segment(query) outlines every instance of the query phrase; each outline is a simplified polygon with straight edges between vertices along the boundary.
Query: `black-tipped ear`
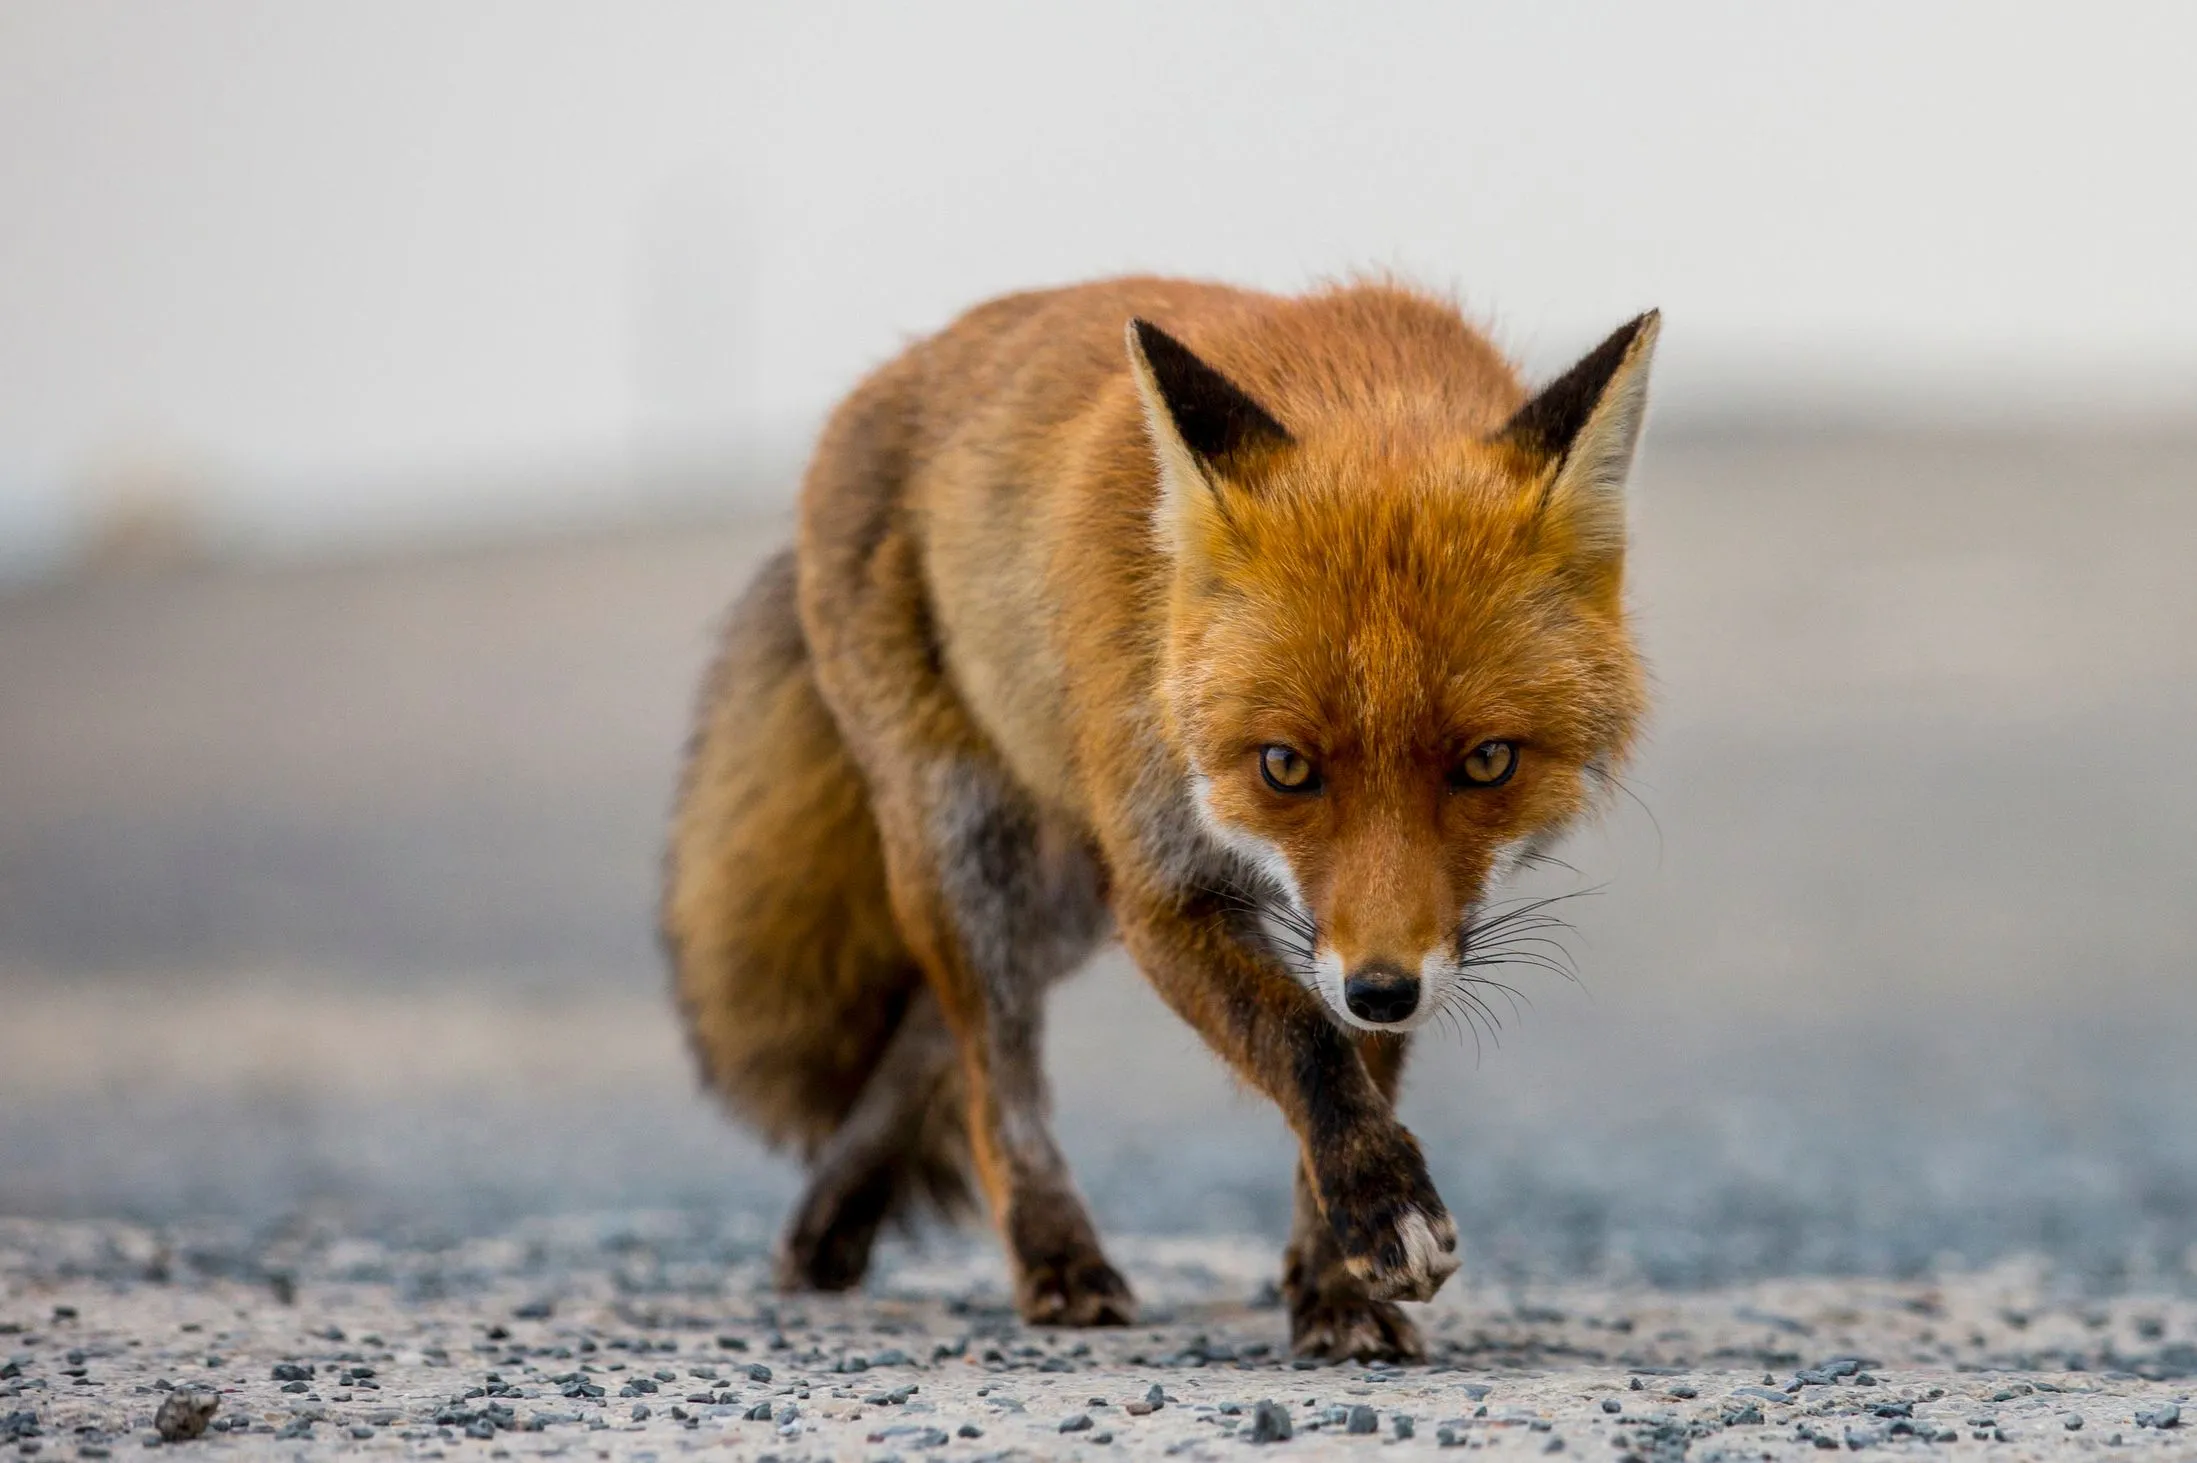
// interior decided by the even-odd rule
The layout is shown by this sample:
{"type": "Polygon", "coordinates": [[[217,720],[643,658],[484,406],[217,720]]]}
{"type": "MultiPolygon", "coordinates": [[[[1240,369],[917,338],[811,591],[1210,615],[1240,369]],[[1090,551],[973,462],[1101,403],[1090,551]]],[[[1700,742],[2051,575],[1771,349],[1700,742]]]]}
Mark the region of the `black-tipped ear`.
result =
{"type": "Polygon", "coordinates": [[[1566,458],[1607,393],[1613,379],[1631,357],[1636,343],[1645,332],[1651,344],[1659,312],[1649,311],[1622,326],[1519,409],[1495,435],[1495,439],[1548,458],[1566,458]]]}
{"type": "Polygon", "coordinates": [[[1252,398],[1173,337],[1144,319],[1130,321],[1132,343],[1150,374],[1150,382],[1184,446],[1203,461],[1217,463],[1248,449],[1288,445],[1292,440],[1288,431],[1252,398]]]}

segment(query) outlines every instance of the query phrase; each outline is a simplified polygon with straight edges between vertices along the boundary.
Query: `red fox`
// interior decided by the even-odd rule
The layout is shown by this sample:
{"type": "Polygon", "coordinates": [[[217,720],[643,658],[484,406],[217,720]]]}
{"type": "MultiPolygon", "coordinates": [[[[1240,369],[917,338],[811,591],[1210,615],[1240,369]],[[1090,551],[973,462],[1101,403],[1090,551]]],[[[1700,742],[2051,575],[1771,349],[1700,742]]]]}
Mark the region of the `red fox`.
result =
{"type": "Polygon", "coordinates": [[[1455,1228],[1393,1106],[1410,1034],[1470,996],[1492,885],[1590,807],[1633,741],[1646,693],[1622,597],[1626,479],[1640,430],[1658,316],[1640,315],[1530,399],[1502,355],[1447,303],[1390,283],[1352,283],[1293,298],[1162,278],[1131,278],[996,299],[910,347],[863,382],[830,417],[803,482],[797,538],[736,604],[691,739],[670,842],[661,927],[704,1080],[765,1137],[805,1156],[810,1180],[783,1233],[779,1280],[791,1288],[858,1284],[881,1223],[967,1202],[971,1174],[1002,1236],[1025,1320],[1075,1326],[1130,1322],[1133,1297],[1105,1254],[1049,1128],[1039,1035],[1046,989],[1114,935],[1164,999],[1243,1080],[1275,1102],[1301,1145],[1284,1279],[1295,1351],[1308,1357],[1411,1358],[1423,1348],[1398,1300],[1428,1300],[1457,1266],[1455,1228]]]}

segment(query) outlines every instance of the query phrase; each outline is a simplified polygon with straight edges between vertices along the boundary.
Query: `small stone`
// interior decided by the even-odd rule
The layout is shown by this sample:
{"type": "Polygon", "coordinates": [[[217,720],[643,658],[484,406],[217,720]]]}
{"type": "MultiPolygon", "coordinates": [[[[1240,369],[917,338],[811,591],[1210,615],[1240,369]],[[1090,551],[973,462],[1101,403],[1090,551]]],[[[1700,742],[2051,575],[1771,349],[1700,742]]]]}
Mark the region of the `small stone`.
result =
{"type": "Polygon", "coordinates": [[[1254,1409],[1250,1439],[1255,1445],[1289,1440],[1293,1437],[1293,1428],[1288,1411],[1285,1407],[1269,1400],[1261,1400],[1254,1409]]]}
{"type": "Polygon", "coordinates": [[[219,1394],[209,1390],[190,1389],[171,1393],[161,1405],[154,1419],[155,1426],[163,1441],[171,1443],[191,1440],[199,1437],[205,1432],[219,1405],[219,1394]]]}
{"type": "Polygon", "coordinates": [[[1624,1408],[1621,1401],[1615,1398],[1603,1398],[1600,1404],[1601,1410],[1606,1414],[1620,1414],[1624,1408]]]}
{"type": "Polygon", "coordinates": [[[1397,1440],[1409,1440],[1415,1436],[1415,1423],[1410,1416],[1398,1413],[1392,1417],[1393,1434],[1397,1440]]]}
{"type": "Polygon", "coordinates": [[[2079,1414],[2069,1413],[2062,1418],[2062,1425],[2068,1431],[2080,1431],[2084,1425],[2084,1418],[2079,1414]]]}
{"type": "Polygon", "coordinates": [[[956,1430],[956,1436],[966,1439],[974,1439],[983,1437],[983,1429],[973,1422],[963,1422],[956,1430]]]}
{"type": "Polygon", "coordinates": [[[1058,1431],[1062,1433],[1070,1433],[1090,1430],[1094,1426],[1089,1415],[1079,1413],[1063,1420],[1058,1426],[1058,1431]]]}
{"type": "Polygon", "coordinates": [[[1167,1399],[1163,1387],[1157,1383],[1153,1383],[1148,1389],[1143,1400],[1153,1410],[1158,1410],[1166,1404],[1167,1399]]]}
{"type": "Polygon", "coordinates": [[[750,1380],[759,1383],[767,1383],[773,1380],[773,1373],[771,1368],[761,1363],[751,1363],[745,1371],[750,1380]]]}
{"type": "Polygon", "coordinates": [[[1360,1404],[1350,1407],[1347,1415],[1346,1432],[1351,1435],[1370,1435],[1379,1432],[1378,1412],[1371,1406],[1360,1404]]]}

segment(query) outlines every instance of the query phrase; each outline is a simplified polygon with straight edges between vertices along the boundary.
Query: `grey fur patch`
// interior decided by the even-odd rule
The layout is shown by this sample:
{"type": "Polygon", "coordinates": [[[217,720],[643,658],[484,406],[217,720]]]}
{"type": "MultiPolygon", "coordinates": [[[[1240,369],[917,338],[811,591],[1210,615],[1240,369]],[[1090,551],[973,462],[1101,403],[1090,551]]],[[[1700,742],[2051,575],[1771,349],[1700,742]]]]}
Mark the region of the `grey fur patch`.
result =
{"type": "Polygon", "coordinates": [[[1043,1001],[1048,987],[1080,966],[1111,928],[1099,866],[1078,835],[1044,818],[1029,799],[997,769],[967,759],[936,764],[929,778],[930,829],[942,892],[966,958],[982,985],[987,1016],[992,1087],[1002,1117],[1002,1137],[1027,1173],[1066,1171],[1044,1124],[1047,1096],[1041,1066],[1043,1001]]]}

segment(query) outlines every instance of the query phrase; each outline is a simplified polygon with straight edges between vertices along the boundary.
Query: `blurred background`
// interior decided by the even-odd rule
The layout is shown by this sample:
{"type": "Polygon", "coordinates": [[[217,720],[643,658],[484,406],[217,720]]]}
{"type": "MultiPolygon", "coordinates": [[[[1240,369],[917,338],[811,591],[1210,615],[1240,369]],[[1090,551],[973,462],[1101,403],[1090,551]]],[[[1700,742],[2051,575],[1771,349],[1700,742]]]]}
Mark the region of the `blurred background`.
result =
{"type": "MultiPolygon", "coordinates": [[[[1178,5],[172,4],[0,0],[0,1213],[426,1226],[461,1235],[545,1212],[654,1209],[773,1222],[796,1177],[719,1117],[695,1088],[650,933],[658,846],[691,696],[718,612],[785,528],[805,444],[834,397],[906,339],[1001,291],[1146,269],[1291,290],[1352,269],[1392,269],[1456,294],[1530,373],[1548,373],[1648,304],[1667,312],[1656,409],[1639,477],[1635,596],[1660,708],[1628,797],[1531,887],[1573,899],[1578,985],[1526,970],[1502,1031],[1428,1041],[1406,1104],[1483,1273],[1695,1284],[1794,1273],[1907,1274],[2028,1254],[2080,1287],[2197,1287],[2197,779],[2188,757],[2197,704],[2197,192],[2188,187],[2197,11],[2143,4],[1178,5]]],[[[1113,955],[1060,993],[1052,1040],[1062,1133],[1104,1224],[1145,1231],[1285,1228],[1290,1148],[1265,1104],[1239,1094],[1113,955]]]]}

